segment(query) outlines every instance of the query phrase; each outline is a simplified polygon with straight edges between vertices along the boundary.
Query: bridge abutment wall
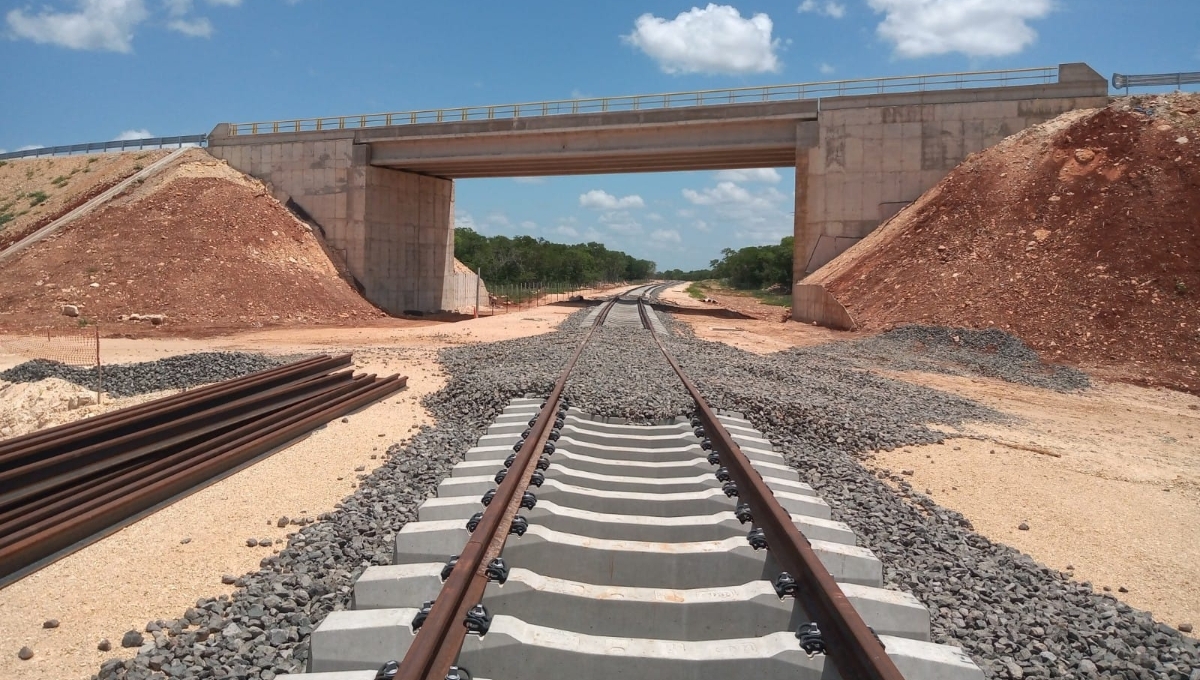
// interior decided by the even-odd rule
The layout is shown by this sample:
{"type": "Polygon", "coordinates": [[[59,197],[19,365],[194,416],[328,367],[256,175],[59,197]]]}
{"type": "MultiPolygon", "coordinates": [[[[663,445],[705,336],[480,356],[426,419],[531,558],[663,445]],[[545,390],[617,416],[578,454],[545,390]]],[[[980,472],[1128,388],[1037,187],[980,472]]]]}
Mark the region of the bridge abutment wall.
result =
{"type": "Polygon", "coordinates": [[[462,285],[453,285],[453,227],[454,191],[453,180],[370,165],[371,146],[356,143],[352,131],[338,131],[319,136],[307,135],[303,139],[242,143],[235,137],[222,139],[217,128],[208,149],[213,156],[227,161],[232,167],[265,182],[275,197],[320,229],[323,241],[340,255],[363,296],[389,314],[438,311],[472,305],[474,301],[458,300],[454,294],[462,285]]]}

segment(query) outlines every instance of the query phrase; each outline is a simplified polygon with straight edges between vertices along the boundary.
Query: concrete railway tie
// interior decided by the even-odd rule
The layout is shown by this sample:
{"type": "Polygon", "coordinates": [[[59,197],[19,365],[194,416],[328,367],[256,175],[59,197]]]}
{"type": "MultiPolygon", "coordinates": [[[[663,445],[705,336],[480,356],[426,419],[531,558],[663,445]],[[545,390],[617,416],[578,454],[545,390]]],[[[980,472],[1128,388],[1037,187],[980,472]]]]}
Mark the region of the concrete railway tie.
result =
{"type": "MultiPolygon", "coordinates": [[[[537,502],[520,513],[530,524],[522,535],[510,535],[501,554],[509,569],[506,580],[487,583],[482,602],[491,616],[486,635],[468,635],[457,660],[475,678],[623,677],[666,678],[837,678],[822,654],[810,656],[801,649],[795,630],[810,619],[795,599],[778,595],[773,581],[780,572],[769,550],[756,550],[747,539],[747,527],[738,520],[738,498],[727,497],[686,417],[652,427],[603,422],[573,408],[568,410],[541,487],[529,487],[537,502]]],[[[369,680],[386,662],[403,658],[414,638],[413,622],[423,603],[438,597],[447,560],[460,552],[470,536],[468,521],[483,508],[481,497],[490,490],[542,399],[515,399],[419,511],[418,521],[409,523],[397,535],[393,565],[369,567],[354,585],[354,610],[332,612],[312,635],[309,671],[313,680],[369,680]]],[[[830,519],[830,509],[784,462],[765,438],[736,413],[719,416],[857,611],[880,638],[889,657],[909,680],[978,680],[984,675],[959,648],[929,643],[929,612],[911,595],[882,588],[882,565],[874,555],[857,545],[850,527],[830,519]]]]}

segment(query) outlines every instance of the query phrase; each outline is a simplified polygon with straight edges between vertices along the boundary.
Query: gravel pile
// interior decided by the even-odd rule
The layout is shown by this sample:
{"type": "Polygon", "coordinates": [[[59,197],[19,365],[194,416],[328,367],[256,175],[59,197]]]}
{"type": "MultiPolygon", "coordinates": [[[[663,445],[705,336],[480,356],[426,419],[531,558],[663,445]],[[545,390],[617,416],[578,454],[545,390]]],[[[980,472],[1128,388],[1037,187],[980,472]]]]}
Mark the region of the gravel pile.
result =
{"type": "Polygon", "coordinates": [[[848,360],[860,364],[876,365],[895,370],[914,370],[954,375],[990,377],[1021,384],[1063,392],[1089,388],[1091,382],[1086,374],[1072,367],[1043,364],[1037,354],[1015,336],[999,329],[980,330],[916,325],[904,325],[878,335],[850,342],[831,343],[815,347],[786,351],[785,354],[804,356],[814,354],[848,360]]]}
{"type": "MultiPolygon", "coordinates": [[[[278,366],[285,361],[281,358],[248,353],[228,352],[208,352],[175,356],[149,362],[107,365],[102,367],[102,390],[114,397],[126,397],[169,389],[183,389],[230,379],[278,366]]],[[[38,381],[49,378],[59,378],[89,389],[97,389],[97,369],[71,366],[52,361],[38,359],[26,362],[0,373],[0,380],[13,383],[38,381]]]]}
{"type": "MultiPolygon", "coordinates": [[[[853,455],[879,447],[936,442],[943,436],[924,425],[995,419],[1000,415],[967,400],[869,374],[828,355],[797,356],[787,353],[761,357],[685,336],[670,340],[670,348],[715,407],[741,411],[769,437],[884,563],[888,584],[913,593],[931,608],[934,640],[963,646],[991,678],[1074,677],[1200,679],[1188,671],[1198,658],[1194,644],[1146,616],[1069,580],[973,533],[966,519],[903,487],[907,502],[858,464],[853,455]]],[[[308,655],[308,635],[330,611],[348,608],[352,583],[367,566],[389,563],[394,537],[512,396],[547,392],[582,335],[577,323],[589,310],[580,310],[555,333],[527,339],[446,349],[441,356],[450,380],[444,389],[424,400],[438,424],[421,430],[407,447],[391,446],[385,464],[362,480],[356,492],[318,522],[300,529],[279,554],[263,559],[261,570],[241,577],[233,596],[200,600],[178,620],[153,623],[136,659],[107,661],[98,678],[274,678],[276,674],[302,670],[308,655]]],[[[574,404],[602,415],[654,421],[689,411],[691,406],[645,332],[602,330],[598,339],[612,344],[585,353],[568,393],[574,404]]]]}

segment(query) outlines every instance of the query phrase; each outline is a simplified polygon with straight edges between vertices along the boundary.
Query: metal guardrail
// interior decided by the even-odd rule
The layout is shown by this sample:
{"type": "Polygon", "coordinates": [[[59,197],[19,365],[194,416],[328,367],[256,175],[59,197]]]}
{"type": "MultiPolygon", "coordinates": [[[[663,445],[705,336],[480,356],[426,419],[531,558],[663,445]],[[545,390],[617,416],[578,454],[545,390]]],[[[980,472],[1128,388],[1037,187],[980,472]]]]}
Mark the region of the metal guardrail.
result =
{"type": "Polygon", "coordinates": [[[398,125],[538,117],[571,114],[650,110],[702,106],[804,100],[826,97],[940,90],[1053,83],[1057,81],[1058,66],[1020,69],[890,77],[795,84],[610,97],[557,100],[537,102],[352,115],[228,124],[229,135],[248,135],[378,127],[398,125]]]}
{"type": "Polygon", "coordinates": [[[168,148],[189,145],[204,146],[207,141],[207,134],[192,135],[98,142],[37,148],[0,154],[0,160],[4,160],[50,156],[96,153],[115,151],[168,148]]]}
{"type": "Polygon", "coordinates": [[[1112,77],[1112,84],[1115,89],[1123,89],[1127,91],[1131,87],[1150,87],[1173,86],[1180,88],[1185,84],[1200,84],[1200,72],[1181,72],[1179,73],[1132,75],[1127,75],[1114,73],[1112,77]]]}

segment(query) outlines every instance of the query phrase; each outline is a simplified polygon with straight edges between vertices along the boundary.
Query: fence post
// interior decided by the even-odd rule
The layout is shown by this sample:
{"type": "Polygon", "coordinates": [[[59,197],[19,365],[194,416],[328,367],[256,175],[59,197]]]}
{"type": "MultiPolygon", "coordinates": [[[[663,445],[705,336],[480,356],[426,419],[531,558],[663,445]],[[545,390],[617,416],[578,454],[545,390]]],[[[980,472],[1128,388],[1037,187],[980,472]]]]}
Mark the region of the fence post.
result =
{"type": "Polygon", "coordinates": [[[97,374],[97,405],[101,405],[102,379],[102,370],[100,354],[100,345],[99,324],[94,325],[95,331],[96,362],[97,374]]]}
{"type": "Polygon", "coordinates": [[[481,267],[477,267],[476,274],[477,278],[475,282],[476,293],[476,297],[474,318],[478,318],[480,295],[480,288],[482,280],[481,277],[481,267]]]}

